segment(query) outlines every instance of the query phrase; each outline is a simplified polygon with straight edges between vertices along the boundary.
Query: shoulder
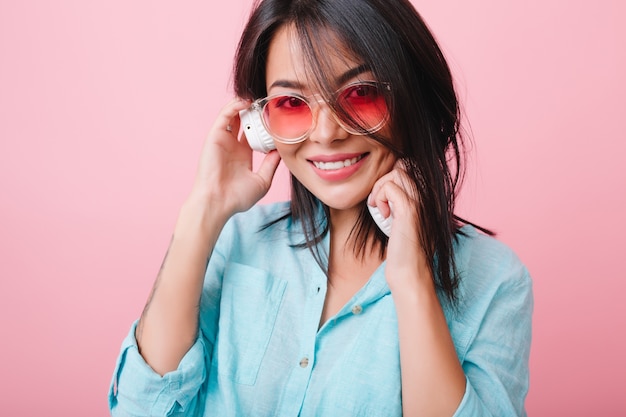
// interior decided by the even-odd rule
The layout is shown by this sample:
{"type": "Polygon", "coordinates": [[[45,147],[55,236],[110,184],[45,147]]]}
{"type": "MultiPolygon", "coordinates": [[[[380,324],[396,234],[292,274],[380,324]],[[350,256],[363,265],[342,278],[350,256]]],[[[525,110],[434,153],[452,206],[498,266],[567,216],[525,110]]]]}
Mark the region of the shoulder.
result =
{"type": "Polygon", "coordinates": [[[508,245],[493,237],[483,234],[470,225],[462,227],[457,237],[455,247],[455,259],[461,280],[479,281],[482,285],[497,286],[504,284],[517,285],[530,283],[530,275],[526,267],[519,257],[508,245]]]}
{"type": "Polygon", "coordinates": [[[483,338],[498,338],[505,334],[511,336],[514,331],[519,332],[523,344],[528,343],[534,302],[531,276],[525,265],[511,248],[500,240],[482,233],[470,226],[463,226],[455,244],[455,259],[459,280],[456,304],[443,303],[444,311],[449,322],[459,357],[463,358],[481,332],[483,338]]]}
{"type": "Polygon", "coordinates": [[[464,226],[457,237],[455,245],[455,260],[459,278],[459,284],[458,295],[461,311],[471,310],[481,306],[486,309],[495,302],[502,302],[511,301],[515,298],[523,298],[525,303],[532,304],[532,282],[530,274],[526,266],[512,249],[500,240],[482,233],[470,226],[464,226]]]}

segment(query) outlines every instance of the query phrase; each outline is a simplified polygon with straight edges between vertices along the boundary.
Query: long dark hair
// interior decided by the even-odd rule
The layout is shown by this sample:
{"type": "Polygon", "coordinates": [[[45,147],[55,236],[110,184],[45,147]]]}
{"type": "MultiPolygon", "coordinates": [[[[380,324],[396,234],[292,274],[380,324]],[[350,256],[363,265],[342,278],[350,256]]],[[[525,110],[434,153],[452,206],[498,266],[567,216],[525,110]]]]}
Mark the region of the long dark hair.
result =
{"type": "MultiPolygon", "coordinates": [[[[393,140],[372,134],[373,139],[381,141],[402,159],[413,182],[414,193],[419,196],[418,214],[422,245],[430,263],[435,283],[450,301],[455,301],[458,278],[453,251],[454,241],[463,223],[469,223],[454,214],[455,200],[464,172],[463,139],[460,130],[460,109],[450,70],[443,54],[428,27],[408,0],[266,0],[256,3],[239,43],[234,70],[235,93],[239,96],[254,99],[266,96],[266,63],[270,41],[279,28],[290,25],[294,28],[303,51],[311,80],[323,96],[330,97],[336,88],[325,75],[330,65],[328,51],[340,48],[344,55],[367,66],[377,80],[387,82],[393,87],[388,102],[393,140]]],[[[320,207],[328,217],[329,210],[292,175],[290,212],[277,221],[289,217],[302,223],[305,235],[304,245],[312,250],[318,262],[323,266],[317,243],[328,233],[328,222],[318,222],[320,207]]],[[[388,241],[371,219],[363,202],[360,217],[352,231],[357,255],[365,256],[369,237],[373,235],[379,243],[381,258],[388,241]]]]}

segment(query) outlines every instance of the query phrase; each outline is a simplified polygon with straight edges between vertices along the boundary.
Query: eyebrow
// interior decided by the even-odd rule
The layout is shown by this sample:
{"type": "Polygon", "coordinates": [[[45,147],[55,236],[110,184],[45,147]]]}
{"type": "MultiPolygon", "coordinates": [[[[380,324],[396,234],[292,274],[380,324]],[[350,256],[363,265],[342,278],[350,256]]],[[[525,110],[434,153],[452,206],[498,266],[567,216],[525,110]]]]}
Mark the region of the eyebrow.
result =
{"type": "MultiPolygon", "coordinates": [[[[345,84],[349,80],[357,76],[362,73],[366,72],[370,70],[369,66],[364,64],[355,67],[348,70],[335,79],[338,85],[345,84]]],[[[297,81],[285,80],[277,80],[269,86],[268,91],[275,87],[279,87],[295,89],[303,89],[304,85],[297,81]]]]}

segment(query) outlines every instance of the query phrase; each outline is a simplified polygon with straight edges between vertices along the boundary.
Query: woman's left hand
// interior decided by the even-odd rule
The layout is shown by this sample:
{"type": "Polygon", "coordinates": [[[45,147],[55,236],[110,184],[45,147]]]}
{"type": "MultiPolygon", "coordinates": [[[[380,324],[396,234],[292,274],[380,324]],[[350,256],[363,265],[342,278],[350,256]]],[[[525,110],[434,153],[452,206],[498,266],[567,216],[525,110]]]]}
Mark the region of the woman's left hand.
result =
{"type": "Polygon", "coordinates": [[[392,223],[386,258],[386,278],[392,293],[396,290],[408,289],[416,284],[418,280],[425,280],[433,282],[421,241],[418,213],[419,196],[415,190],[411,179],[406,172],[403,160],[398,160],[391,171],[382,177],[375,183],[368,201],[369,206],[376,206],[384,217],[392,216],[392,223]]]}
{"type": "Polygon", "coordinates": [[[367,204],[376,205],[384,216],[392,215],[393,219],[387,250],[385,276],[392,295],[397,313],[402,385],[403,399],[403,415],[452,415],[460,403],[465,391],[466,377],[458,359],[445,316],[437,295],[431,269],[422,244],[418,210],[419,198],[403,162],[399,160],[390,172],[377,181],[367,204]]]}

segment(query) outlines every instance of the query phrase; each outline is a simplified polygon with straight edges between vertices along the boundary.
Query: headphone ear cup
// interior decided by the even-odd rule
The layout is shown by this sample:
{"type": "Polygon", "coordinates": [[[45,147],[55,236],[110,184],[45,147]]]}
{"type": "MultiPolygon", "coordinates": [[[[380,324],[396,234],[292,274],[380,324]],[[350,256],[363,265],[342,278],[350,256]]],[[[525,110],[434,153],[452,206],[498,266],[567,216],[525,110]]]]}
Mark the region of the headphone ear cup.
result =
{"type": "Polygon", "coordinates": [[[251,148],[256,151],[260,152],[267,153],[275,148],[274,141],[265,128],[262,122],[260,112],[255,109],[246,109],[239,112],[244,134],[251,148]]]}
{"type": "Polygon", "coordinates": [[[391,233],[392,223],[392,215],[386,218],[382,215],[377,207],[373,207],[366,203],[367,207],[375,222],[382,231],[389,237],[391,233]]]}

